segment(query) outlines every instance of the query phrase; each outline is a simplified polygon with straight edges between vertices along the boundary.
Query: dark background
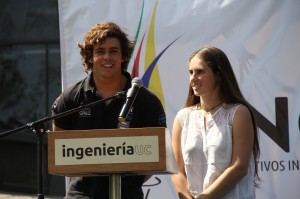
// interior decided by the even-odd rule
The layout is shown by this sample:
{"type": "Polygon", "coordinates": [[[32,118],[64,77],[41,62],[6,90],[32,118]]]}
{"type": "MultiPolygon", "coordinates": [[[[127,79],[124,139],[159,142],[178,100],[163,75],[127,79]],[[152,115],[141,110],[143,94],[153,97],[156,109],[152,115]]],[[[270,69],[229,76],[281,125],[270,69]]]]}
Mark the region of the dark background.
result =
{"type": "MultiPolygon", "coordinates": [[[[59,31],[58,0],[0,0],[0,135],[4,132],[18,128],[37,120],[51,115],[51,105],[61,91],[61,76],[60,53],[59,31]]],[[[36,194],[38,185],[37,176],[38,161],[37,152],[37,146],[38,136],[28,129],[26,129],[0,139],[0,192],[8,192],[12,191],[21,193],[36,194]]],[[[44,136],[45,142],[44,146],[43,167],[43,186],[44,194],[50,196],[63,196],[65,192],[64,176],[56,176],[48,174],[47,161],[47,136],[44,136]]],[[[47,122],[46,129],[51,130],[50,122],[47,122]]]]}

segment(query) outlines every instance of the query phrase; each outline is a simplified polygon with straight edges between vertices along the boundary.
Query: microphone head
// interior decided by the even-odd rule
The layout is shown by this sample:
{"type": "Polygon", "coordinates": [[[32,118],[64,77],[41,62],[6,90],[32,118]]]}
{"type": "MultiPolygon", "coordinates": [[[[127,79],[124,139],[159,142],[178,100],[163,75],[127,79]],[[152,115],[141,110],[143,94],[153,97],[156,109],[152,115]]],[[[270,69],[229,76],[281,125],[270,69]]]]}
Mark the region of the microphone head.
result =
{"type": "Polygon", "coordinates": [[[139,88],[143,86],[143,83],[141,78],[137,77],[136,76],[133,80],[132,78],[132,85],[134,85],[134,84],[139,87],[139,88]]]}

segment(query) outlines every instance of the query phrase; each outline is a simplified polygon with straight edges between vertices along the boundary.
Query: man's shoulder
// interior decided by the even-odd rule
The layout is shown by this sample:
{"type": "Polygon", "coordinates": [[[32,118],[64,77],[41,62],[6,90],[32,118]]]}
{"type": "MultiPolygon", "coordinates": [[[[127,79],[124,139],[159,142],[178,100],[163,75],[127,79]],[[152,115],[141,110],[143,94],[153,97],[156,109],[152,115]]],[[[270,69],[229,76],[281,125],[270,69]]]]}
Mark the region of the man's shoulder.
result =
{"type": "Polygon", "coordinates": [[[88,77],[87,77],[83,79],[70,86],[66,87],[67,88],[63,90],[63,92],[65,95],[69,95],[77,93],[83,90],[86,90],[88,86],[89,87],[90,87],[88,77]]]}
{"type": "Polygon", "coordinates": [[[82,100],[86,100],[84,99],[86,95],[84,93],[91,88],[88,83],[88,79],[87,77],[70,86],[63,90],[62,95],[61,93],[60,97],[65,103],[69,104],[73,104],[78,105],[77,103],[81,103],[82,100]]]}
{"type": "Polygon", "coordinates": [[[139,92],[141,93],[141,97],[145,100],[159,100],[158,96],[153,92],[148,89],[144,87],[141,87],[139,92]]]}

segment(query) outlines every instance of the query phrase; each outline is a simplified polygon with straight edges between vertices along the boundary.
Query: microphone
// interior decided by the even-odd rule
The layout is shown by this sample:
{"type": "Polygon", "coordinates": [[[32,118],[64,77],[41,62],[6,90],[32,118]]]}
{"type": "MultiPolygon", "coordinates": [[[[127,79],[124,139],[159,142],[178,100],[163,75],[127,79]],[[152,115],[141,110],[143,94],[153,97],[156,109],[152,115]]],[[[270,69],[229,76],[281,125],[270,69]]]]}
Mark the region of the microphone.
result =
{"type": "Polygon", "coordinates": [[[132,85],[130,89],[127,92],[126,96],[126,100],[123,106],[119,115],[118,121],[119,120],[121,122],[125,122],[130,109],[132,109],[131,108],[136,97],[141,86],[142,88],[143,84],[143,83],[141,79],[142,78],[136,77],[132,80],[132,85]]]}

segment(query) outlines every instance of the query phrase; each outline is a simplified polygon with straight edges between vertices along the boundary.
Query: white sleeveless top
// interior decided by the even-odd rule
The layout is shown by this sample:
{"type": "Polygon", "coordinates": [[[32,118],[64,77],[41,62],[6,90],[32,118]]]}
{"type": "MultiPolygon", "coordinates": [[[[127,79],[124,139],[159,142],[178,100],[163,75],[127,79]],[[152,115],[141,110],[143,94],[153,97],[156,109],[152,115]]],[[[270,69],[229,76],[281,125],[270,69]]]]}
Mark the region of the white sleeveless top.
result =
{"type": "MultiPolygon", "coordinates": [[[[240,104],[224,104],[212,115],[207,115],[206,121],[206,131],[204,127],[204,115],[201,115],[197,109],[196,105],[182,109],[178,113],[178,117],[182,127],[181,142],[182,151],[189,188],[190,192],[193,197],[196,197],[202,193],[211,183],[215,181],[222,172],[230,165],[232,150],[232,123],[235,112],[240,104]]],[[[233,189],[220,199],[251,199],[255,198],[254,172],[255,164],[254,159],[252,154],[247,175],[243,177],[233,189]]]]}

